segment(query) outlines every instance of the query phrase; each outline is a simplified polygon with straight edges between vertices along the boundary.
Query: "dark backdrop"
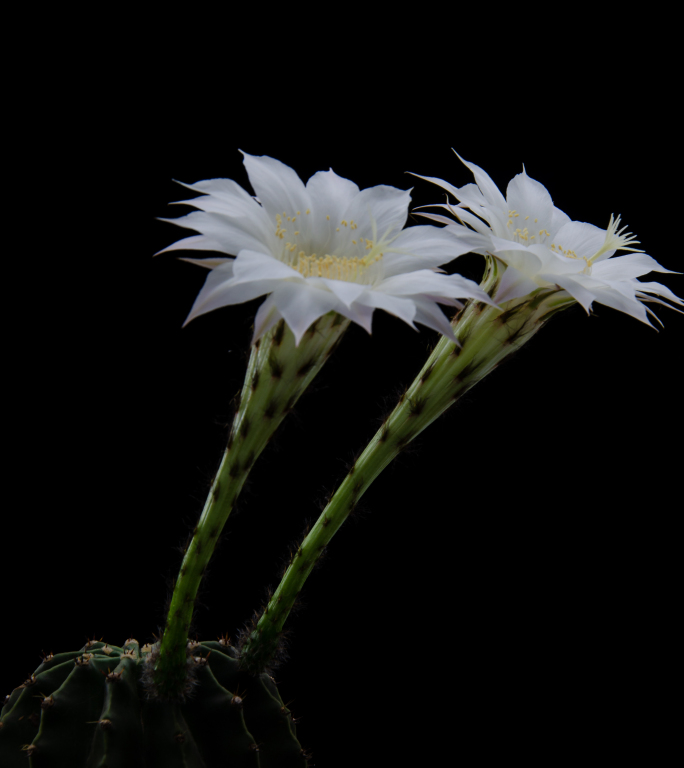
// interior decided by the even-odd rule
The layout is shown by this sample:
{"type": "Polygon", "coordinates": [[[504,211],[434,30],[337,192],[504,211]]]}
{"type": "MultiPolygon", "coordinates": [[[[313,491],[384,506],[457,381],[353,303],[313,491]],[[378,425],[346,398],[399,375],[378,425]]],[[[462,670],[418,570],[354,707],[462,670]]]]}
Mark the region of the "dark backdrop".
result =
{"type": "MultiPolygon", "coordinates": [[[[523,350],[473,390],[374,482],[357,515],[334,537],[324,566],[313,574],[303,593],[304,608],[291,621],[290,659],[275,676],[300,721],[299,736],[318,766],[427,765],[453,754],[478,756],[482,762],[510,754],[544,761],[558,755],[593,755],[629,754],[657,735],[654,716],[672,673],[675,527],[680,491],[680,362],[684,321],[672,311],[656,309],[666,326],[660,333],[599,304],[590,318],[578,306],[559,315],[523,350]]],[[[188,212],[166,204],[188,196],[172,179],[190,182],[223,175],[248,185],[238,150],[271,155],[292,166],[303,179],[330,167],[364,187],[381,183],[413,189],[414,205],[440,200],[438,190],[404,172],[444,177],[459,186],[472,180],[449,147],[486,169],[502,188],[524,165],[572,218],[606,226],[611,212],[620,213],[651,255],[673,270],[682,267],[667,189],[673,166],[668,141],[631,141],[655,136],[648,107],[628,122],[597,123],[601,98],[563,115],[503,114],[484,101],[477,109],[447,84],[442,92],[391,100],[378,93],[367,107],[338,92],[307,107],[278,105],[276,88],[257,109],[235,99],[151,98],[153,111],[131,109],[68,143],[68,173],[53,182],[46,228],[49,246],[33,254],[28,271],[46,296],[19,328],[18,392],[7,409],[17,419],[9,484],[17,492],[2,545],[4,571],[2,648],[12,659],[1,671],[0,694],[10,693],[39,663],[39,652],[73,650],[94,635],[116,645],[131,635],[148,642],[162,623],[168,581],[181,563],[178,548],[197,518],[226,437],[231,398],[241,386],[256,301],[214,312],[180,329],[206,273],[169,255],[150,256],[185,233],[154,219],[188,212]]],[[[437,336],[377,311],[371,336],[354,326],[257,464],[223,536],[204,587],[195,621],[201,638],[234,635],[257,605],[307,522],[317,516],[322,498],[342,479],[348,459],[372,437],[381,415],[415,374],[437,336]]],[[[454,266],[469,278],[480,279],[482,260],[468,255],[454,266]]],[[[650,275],[681,294],[681,277],[650,275]]],[[[20,283],[15,300],[31,303],[20,283]]]]}

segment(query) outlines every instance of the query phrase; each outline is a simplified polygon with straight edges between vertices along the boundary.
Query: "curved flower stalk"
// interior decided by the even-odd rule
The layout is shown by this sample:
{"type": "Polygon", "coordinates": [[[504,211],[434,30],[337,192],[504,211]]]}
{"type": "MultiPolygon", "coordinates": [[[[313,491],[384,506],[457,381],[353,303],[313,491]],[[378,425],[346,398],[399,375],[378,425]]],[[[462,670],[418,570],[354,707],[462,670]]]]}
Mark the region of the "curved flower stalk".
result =
{"type": "Polygon", "coordinates": [[[459,305],[455,297],[489,299],[473,281],[438,273],[437,266],[463,253],[457,242],[440,228],[422,225],[402,232],[408,213],[409,193],[385,185],[360,191],[356,185],[330,171],[315,174],[305,187],[293,170],[271,158],[245,156],[245,165],[259,200],[251,197],[232,180],[217,179],[186,186],[205,195],[185,202],[201,210],[170,222],[201,232],[163,249],[167,251],[186,249],[213,250],[237,256],[185,260],[209,268],[209,275],[186,321],[217,308],[269,294],[256,314],[252,349],[240,401],[225,452],[184,558],[174,590],[161,642],[151,657],[154,696],[173,697],[188,691],[186,646],[197,590],[219,536],[253,464],[280,423],[316,375],[352,320],[370,332],[373,310],[381,307],[413,326],[416,321],[454,338],[451,326],[436,304],[459,305]]]}
{"type": "Polygon", "coordinates": [[[457,343],[443,336],[392,413],[365,448],[298,549],[264,611],[254,619],[241,638],[242,665],[253,672],[267,668],[276,657],[279,638],[291,607],[316,561],[370,484],[401,450],[465,392],[498,365],[501,360],[527,342],[552,315],[580,301],[587,311],[594,299],[648,322],[642,301],[661,301],[647,296],[654,293],[681,304],[680,299],[659,283],[641,283],[634,278],[652,269],[669,272],[643,253],[610,260],[617,249],[632,250],[633,238],[618,231],[618,222],[613,221],[605,232],[588,224],[574,222],[554,207],[546,190],[523,173],[512,181],[506,201],[485,173],[471,164],[479,184],[459,190],[432,178],[473,209],[487,224],[459,206],[452,211],[473,227],[452,224],[446,217],[435,216],[454,235],[462,248],[485,254],[486,272],[481,286],[501,307],[491,306],[472,299],[452,322],[457,343]],[[530,230],[516,224],[516,213],[524,221],[532,220],[548,241],[538,245],[531,242],[530,230]]]}

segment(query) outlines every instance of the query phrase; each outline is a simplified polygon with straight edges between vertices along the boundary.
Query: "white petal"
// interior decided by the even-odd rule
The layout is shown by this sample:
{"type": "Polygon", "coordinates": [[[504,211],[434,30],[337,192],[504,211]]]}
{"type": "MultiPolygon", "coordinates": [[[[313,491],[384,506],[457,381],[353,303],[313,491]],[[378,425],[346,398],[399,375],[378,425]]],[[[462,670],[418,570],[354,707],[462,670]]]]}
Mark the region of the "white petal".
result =
{"type": "Polygon", "coordinates": [[[648,318],[645,307],[635,298],[631,300],[617,292],[610,289],[596,290],[595,301],[625,313],[652,327],[654,327],[648,318]]]}
{"type": "Polygon", "coordinates": [[[583,286],[583,275],[575,275],[571,276],[566,274],[562,275],[551,273],[538,275],[540,278],[556,284],[565,290],[577,301],[581,304],[588,314],[592,303],[596,298],[595,291],[587,287],[587,280],[583,286]]]}
{"type": "Polygon", "coordinates": [[[261,281],[238,286],[234,286],[234,280],[231,276],[234,264],[230,263],[213,269],[208,275],[203,286],[198,295],[188,316],[184,322],[184,326],[200,315],[221,307],[242,302],[271,291],[277,281],[261,281]]]}
{"type": "Polygon", "coordinates": [[[449,276],[436,273],[430,270],[423,269],[414,272],[401,274],[390,277],[380,282],[373,290],[397,296],[402,296],[424,293],[434,295],[444,295],[450,297],[460,297],[461,294],[456,293],[456,284],[449,280],[449,276]]]}
{"type": "Polygon", "coordinates": [[[507,202],[510,209],[515,210],[518,216],[515,220],[517,226],[521,228],[527,226],[531,232],[543,229],[549,229],[552,224],[554,206],[550,195],[546,188],[539,182],[531,178],[524,172],[517,175],[509,182],[507,190],[507,202]]]}
{"type": "Polygon", "coordinates": [[[636,286],[640,292],[654,293],[654,294],[668,298],[669,300],[682,306],[684,306],[684,302],[666,286],[655,282],[643,282],[636,281],[636,286]]]}
{"type": "Polygon", "coordinates": [[[354,303],[350,308],[343,305],[338,308],[337,312],[347,318],[356,323],[366,330],[370,334],[372,331],[372,319],[374,308],[358,303],[354,303]]]}
{"type": "Polygon", "coordinates": [[[494,303],[499,304],[525,296],[539,288],[538,284],[514,268],[508,267],[505,271],[499,283],[496,295],[494,297],[494,303]]]}
{"type": "Polygon", "coordinates": [[[644,253],[631,253],[595,263],[592,268],[592,275],[608,280],[621,280],[635,278],[653,271],[678,274],[661,266],[655,259],[644,253]]]}
{"type": "Polygon", "coordinates": [[[225,270],[225,274],[232,276],[232,265],[234,260],[231,258],[216,258],[196,259],[183,257],[179,257],[177,259],[209,269],[214,269],[223,265],[225,270]],[[230,269],[226,266],[230,264],[230,269]]]}
{"type": "Polygon", "coordinates": [[[473,173],[476,182],[489,204],[502,210],[507,210],[507,203],[502,194],[487,173],[478,166],[463,159],[453,150],[466,167],[473,173]]]}
{"type": "Polygon", "coordinates": [[[176,242],[161,250],[154,254],[154,256],[167,252],[178,250],[205,250],[223,252],[223,246],[217,241],[204,235],[194,235],[176,242]]]}
{"type": "Polygon", "coordinates": [[[344,217],[345,211],[359,191],[359,187],[351,181],[337,175],[332,169],[328,171],[319,171],[310,178],[306,185],[306,189],[310,196],[316,215],[324,220],[327,215],[330,219],[337,227],[344,217]]]}
{"type": "Polygon", "coordinates": [[[541,259],[526,246],[494,236],[491,237],[492,248],[492,252],[508,264],[527,276],[535,275],[541,267],[542,263],[541,259]]]}
{"type": "Polygon", "coordinates": [[[254,204],[253,198],[236,182],[230,179],[219,178],[204,180],[191,184],[175,181],[179,184],[191,190],[216,197],[234,204],[239,200],[250,204],[254,204]]]}
{"type": "Polygon", "coordinates": [[[306,331],[313,322],[323,315],[332,310],[339,310],[341,303],[334,294],[302,283],[297,284],[293,283],[281,282],[274,291],[273,298],[275,305],[294,335],[296,347],[306,331]]]}
{"type": "Polygon", "coordinates": [[[359,235],[363,237],[372,238],[372,232],[371,219],[375,219],[378,237],[385,235],[388,230],[396,235],[404,226],[407,219],[410,200],[410,190],[404,191],[388,186],[380,185],[363,190],[353,199],[344,212],[344,219],[349,222],[354,221],[359,228],[359,235]]]}
{"type": "Polygon", "coordinates": [[[218,245],[215,249],[235,256],[242,249],[258,250],[270,249],[270,244],[260,227],[255,236],[253,220],[245,219],[232,219],[220,214],[208,213],[197,211],[176,219],[159,219],[181,227],[193,229],[206,236],[218,245]]]}
{"type": "Polygon", "coordinates": [[[243,153],[245,166],[249,177],[250,182],[264,208],[275,223],[275,215],[285,213],[290,216],[295,215],[299,210],[303,216],[306,210],[312,207],[311,198],[304,185],[294,170],[278,160],[265,156],[258,157],[243,153]]]}
{"type": "Polygon", "coordinates": [[[547,228],[551,232],[551,236],[554,237],[560,228],[564,225],[571,222],[570,217],[562,211],[554,206],[551,226],[547,228]]]}
{"type": "Polygon", "coordinates": [[[591,257],[602,247],[605,241],[606,231],[588,223],[576,221],[571,221],[560,228],[554,237],[555,247],[561,247],[565,250],[572,250],[578,257],[591,257]]]}
{"type": "Polygon", "coordinates": [[[254,324],[254,331],[251,343],[252,345],[263,335],[279,321],[282,317],[276,306],[274,295],[270,294],[260,306],[255,317],[254,324]]]}
{"type": "Polygon", "coordinates": [[[437,304],[425,297],[415,297],[414,301],[416,308],[416,313],[414,322],[418,322],[425,326],[442,333],[460,346],[454,334],[451,324],[437,304]]]}
{"type": "Polygon", "coordinates": [[[458,199],[458,189],[450,183],[438,178],[434,177],[424,176],[410,172],[409,174],[421,179],[425,180],[438,186],[442,188],[451,194],[458,199]]]}
{"type": "Polygon", "coordinates": [[[348,307],[367,289],[366,285],[337,280],[326,278],[309,278],[307,282],[314,285],[319,284],[324,285],[329,290],[348,307]]]}
{"type": "Polygon", "coordinates": [[[412,299],[406,298],[401,298],[378,291],[368,290],[363,293],[357,304],[362,304],[366,306],[385,310],[399,318],[416,330],[413,321],[416,311],[415,303],[412,299]]]}
{"type": "Polygon", "coordinates": [[[421,257],[422,263],[416,259],[416,268],[439,266],[447,263],[466,252],[463,245],[446,230],[427,225],[419,225],[403,230],[392,244],[392,246],[409,252],[415,256],[421,257]]]}
{"type": "Polygon", "coordinates": [[[270,255],[254,251],[242,250],[234,262],[234,268],[235,282],[244,282],[268,279],[292,279],[299,283],[305,280],[300,273],[270,255]]]}

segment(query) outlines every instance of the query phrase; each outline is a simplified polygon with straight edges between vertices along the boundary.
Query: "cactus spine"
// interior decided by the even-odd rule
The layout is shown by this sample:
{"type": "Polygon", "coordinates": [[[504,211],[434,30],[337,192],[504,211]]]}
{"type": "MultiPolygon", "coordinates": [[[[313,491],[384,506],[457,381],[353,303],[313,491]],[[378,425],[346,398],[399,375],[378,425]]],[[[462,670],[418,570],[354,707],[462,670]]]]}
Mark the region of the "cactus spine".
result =
{"type": "MultiPolygon", "coordinates": [[[[461,347],[443,336],[418,375],[352,467],[310,531],[301,544],[261,616],[243,636],[240,642],[241,664],[255,674],[265,670],[274,657],[282,629],[297,596],[320,556],[363,494],[378,475],[409,443],[471,387],[496,367],[504,358],[527,342],[554,313],[575,303],[570,297],[554,291],[538,291],[530,297],[509,302],[500,309],[471,299],[454,321],[453,328],[461,347]]],[[[501,276],[499,262],[488,255],[486,272],[481,287],[493,296],[501,276]]]]}
{"type": "Polygon", "coordinates": [[[202,578],[223,528],[252,466],[285,416],[314,378],[339,341],[349,324],[348,320],[335,313],[328,313],[311,326],[297,347],[292,333],[282,320],[253,345],[238,409],[233,422],[227,446],[198,523],[186,551],[174,589],[158,653],[153,657],[154,669],[149,691],[152,695],[163,698],[175,698],[184,694],[191,683],[187,675],[186,648],[195,599],[202,578]]]}

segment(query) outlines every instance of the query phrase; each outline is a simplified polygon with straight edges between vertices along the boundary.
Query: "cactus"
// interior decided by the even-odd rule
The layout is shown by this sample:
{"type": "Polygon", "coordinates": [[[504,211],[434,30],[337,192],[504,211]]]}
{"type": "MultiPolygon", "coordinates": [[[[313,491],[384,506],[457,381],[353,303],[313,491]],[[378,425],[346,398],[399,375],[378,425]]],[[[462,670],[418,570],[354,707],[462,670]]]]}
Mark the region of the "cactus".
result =
{"type": "Polygon", "coordinates": [[[144,768],[211,768],[228,765],[243,768],[305,768],[308,761],[297,739],[292,714],[281,699],[273,679],[266,674],[252,676],[239,669],[236,650],[225,640],[187,643],[187,662],[194,690],[181,701],[163,701],[145,696],[157,645],[139,645],[135,639],[128,639],[121,648],[92,640],[78,651],[46,656],[34,673],[7,697],[0,716],[0,765],[4,768],[144,768]]]}

